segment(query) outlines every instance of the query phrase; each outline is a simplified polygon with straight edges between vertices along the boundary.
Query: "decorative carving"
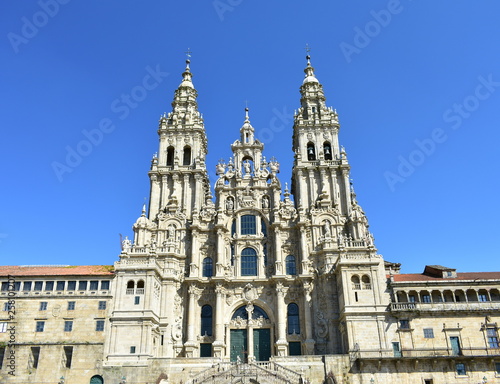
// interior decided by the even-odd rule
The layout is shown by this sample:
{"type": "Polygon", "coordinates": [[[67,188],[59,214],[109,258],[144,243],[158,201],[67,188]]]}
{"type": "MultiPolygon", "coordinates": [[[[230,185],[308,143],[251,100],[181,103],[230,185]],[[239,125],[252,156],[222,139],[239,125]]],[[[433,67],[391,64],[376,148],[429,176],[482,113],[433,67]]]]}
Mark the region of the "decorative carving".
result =
{"type": "Polygon", "coordinates": [[[248,283],[243,289],[243,298],[249,302],[251,302],[257,298],[257,294],[256,290],[253,286],[252,284],[248,283]]]}

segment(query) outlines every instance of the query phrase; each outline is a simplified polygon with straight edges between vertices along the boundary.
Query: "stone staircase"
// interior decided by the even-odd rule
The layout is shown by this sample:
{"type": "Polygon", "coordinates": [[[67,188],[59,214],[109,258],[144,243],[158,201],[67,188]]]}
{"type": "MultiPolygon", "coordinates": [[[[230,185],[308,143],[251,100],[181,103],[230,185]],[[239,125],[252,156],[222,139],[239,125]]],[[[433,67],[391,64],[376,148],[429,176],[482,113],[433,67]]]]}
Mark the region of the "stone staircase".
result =
{"type": "Polygon", "coordinates": [[[247,364],[239,363],[231,363],[219,363],[208,369],[201,372],[188,381],[186,384],[235,384],[239,383],[244,384],[304,384],[305,382],[300,374],[278,364],[273,362],[256,362],[247,364]]]}

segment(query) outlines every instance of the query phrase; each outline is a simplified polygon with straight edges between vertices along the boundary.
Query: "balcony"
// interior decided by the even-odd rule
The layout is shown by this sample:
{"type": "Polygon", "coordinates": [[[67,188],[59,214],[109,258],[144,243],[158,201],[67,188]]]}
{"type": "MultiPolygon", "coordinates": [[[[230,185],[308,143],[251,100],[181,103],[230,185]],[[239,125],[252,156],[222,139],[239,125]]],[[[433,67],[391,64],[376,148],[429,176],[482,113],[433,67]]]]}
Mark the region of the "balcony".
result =
{"type": "Polygon", "coordinates": [[[414,302],[392,303],[390,308],[392,312],[406,312],[411,311],[430,312],[453,311],[492,311],[500,309],[500,302],[496,301],[487,301],[485,302],[448,302],[428,303],[414,302]]]}
{"type": "Polygon", "coordinates": [[[366,359],[397,358],[405,358],[409,359],[414,358],[433,358],[440,357],[444,358],[469,357],[496,357],[500,356],[500,349],[496,348],[478,348],[470,347],[468,348],[463,348],[457,352],[450,348],[415,349],[403,349],[400,351],[395,352],[391,350],[359,350],[350,352],[350,356],[351,360],[366,359]]]}

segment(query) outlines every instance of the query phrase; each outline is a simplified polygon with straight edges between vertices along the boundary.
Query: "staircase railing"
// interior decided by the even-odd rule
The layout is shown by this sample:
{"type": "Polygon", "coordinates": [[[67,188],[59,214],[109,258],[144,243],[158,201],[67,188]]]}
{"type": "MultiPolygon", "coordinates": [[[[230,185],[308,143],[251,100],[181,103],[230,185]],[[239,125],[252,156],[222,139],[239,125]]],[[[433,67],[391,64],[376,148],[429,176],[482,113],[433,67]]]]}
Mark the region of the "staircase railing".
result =
{"type": "Polygon", "coordinates": [[[303,384],[302,376],[296,372],[273,362],[258,362],[249,364],[227,363],[219,363],[201,372],[188,381],[187,384],[220,384],[232,383],[235,379],[238,380],[244,377],[249,378],[253,378],[262,382],[273,384],[303,384]]]}

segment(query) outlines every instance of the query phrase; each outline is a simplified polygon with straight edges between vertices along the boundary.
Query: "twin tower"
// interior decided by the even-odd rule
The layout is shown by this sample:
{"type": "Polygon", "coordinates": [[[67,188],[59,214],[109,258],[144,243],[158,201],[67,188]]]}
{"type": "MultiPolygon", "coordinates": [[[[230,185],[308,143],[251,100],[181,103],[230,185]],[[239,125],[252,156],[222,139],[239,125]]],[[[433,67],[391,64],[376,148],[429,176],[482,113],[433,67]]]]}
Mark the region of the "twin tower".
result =
{"type": "Polygon", "coordinates": [[[265,158],[263,144],[257,139],[247,111],[238,139],[231,145],[232,157],[215,165],[217,180],[213,189],[209,181],[206,162],[208,147],[204,123],[197,105],[197,92],[193,84],[189,59],[174,97],[171,112],[160,117],[158,131],[160,148],[151,163],[149,209],[145,208],[133,227],[134,239],[124,241],[120,259],[115,264],[115,295],[105,347],[105,364],[114,365],[129,361],[147,364],[163,359],[217,358],[222,361],[258,361],[302,355],[344,354],[353,349],[360,333],[376,348],[390,348],[383,336],[384,312],[389,301],[383,259],[377,254],[364,212],[358,204],[349,179],[350,167],[345,153],[338,141],[339,124],[337,112],[326,104],[323,90],[308,56],[304,79],[300,89],[300,106],[295,113],[292,144],[294,155],[291,189],[283,188],[278,176],[280,165],[274,157],[265,158]]]}

